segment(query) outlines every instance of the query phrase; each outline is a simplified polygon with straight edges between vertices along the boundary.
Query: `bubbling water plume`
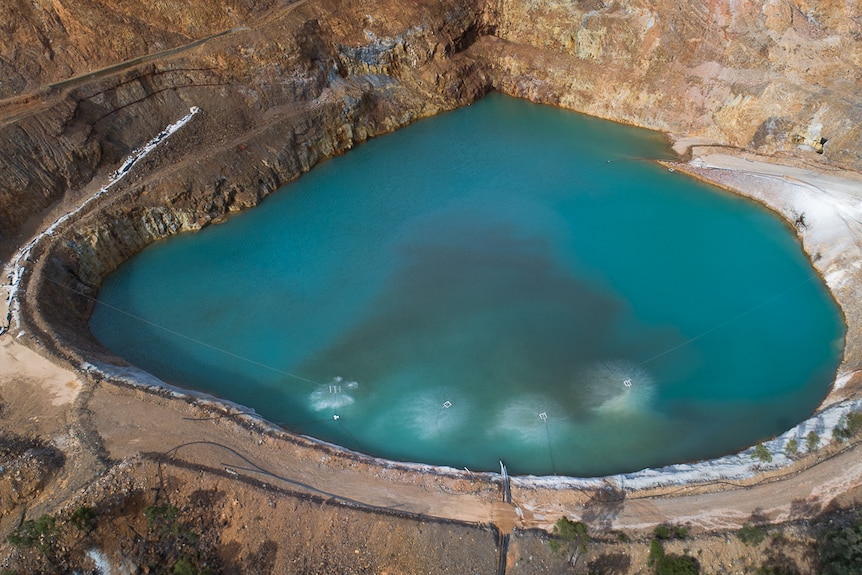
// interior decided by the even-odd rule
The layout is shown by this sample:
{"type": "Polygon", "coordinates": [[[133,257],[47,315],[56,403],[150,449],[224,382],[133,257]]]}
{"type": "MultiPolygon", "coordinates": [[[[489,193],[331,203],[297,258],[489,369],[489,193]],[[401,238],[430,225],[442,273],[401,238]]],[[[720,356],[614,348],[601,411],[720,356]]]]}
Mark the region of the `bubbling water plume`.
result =
{"type": "Polygon", "coordinates": [[[425,390],[417,394],[407,394],[400,403],[399,412],[403,414],[402,426],[409,433],[421,440],[429,440],[457,432],[467,420],[470,410],[470,403],[460,394],[446,388],[434,390],[425,390]]]}
{"type": "Polygon", "coordinates": [[[495,433],[520,442],[532,445],[547,445],[549,441],[549,426],[569,428],[570,423],[567,417],[557,409],[558,401],[539,395],[525,395],[510,401],[502,410],[497,418],[497,423],[494,429],[495,433]]]}
{"type": "Polygon", "coordinates": [[[343,377],[337,376],[328,384],[319,385],[310,395],[310,405],[315,411],[332,410],[340,409],[355,403],[355,399],[351,393],[352,390],[356,390],[359,385],[357,381],[345,381],[343,377]]]}
{"type": "Polygon", "coordinates": [[[585,370],[581,376],[579,388],[584,394],[584,402],[595,411],[605,413],[627,413],[642,412],[650,409],[656,395],[656,382],[654,377],[643,367],[626,360],[612,360],[599,363],[585,370]]]}

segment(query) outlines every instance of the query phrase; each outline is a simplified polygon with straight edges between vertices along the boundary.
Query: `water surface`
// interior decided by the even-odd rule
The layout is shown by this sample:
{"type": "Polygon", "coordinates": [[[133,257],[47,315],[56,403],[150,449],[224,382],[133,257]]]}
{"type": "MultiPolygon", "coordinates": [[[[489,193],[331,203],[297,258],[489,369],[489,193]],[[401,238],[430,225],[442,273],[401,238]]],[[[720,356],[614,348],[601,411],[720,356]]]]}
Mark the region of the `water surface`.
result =
{"type": "Polygon", "coordinates": [[[785,224],[756,205],[666,170],[644,159],[669,156],[663,139],[655,134],[493,94],[470,107],[417,123],[325,162],[254,209],[221,225],[153,245],[106,279],[90,326],[108,348],[167,381],[240,402],[287,428],[377,456],[476,469],[496,469],[501,458],[514,473],[600,475],[727,454],[785,430],[809,415],[825,396],[840,358],[843,329],[839,312],[785,224]]]}

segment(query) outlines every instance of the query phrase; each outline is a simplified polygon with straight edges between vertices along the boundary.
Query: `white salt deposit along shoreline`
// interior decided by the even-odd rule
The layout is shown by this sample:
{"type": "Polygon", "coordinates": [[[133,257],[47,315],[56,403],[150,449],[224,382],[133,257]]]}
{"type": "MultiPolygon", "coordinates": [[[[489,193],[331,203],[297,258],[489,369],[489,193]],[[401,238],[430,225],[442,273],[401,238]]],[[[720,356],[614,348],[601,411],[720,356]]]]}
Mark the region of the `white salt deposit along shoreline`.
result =
{"type": "MultiPolygon", "coordinates": [[[[742,189],[738,182],[733,187],[738,194],[752,198],[775,210],[792,223],[802,215],[805,224],[796,226],[809,253],[818,255],[813,263],[846,314],[848,307],[857,306],[856,286],[862,285],[862,182],[813,170],[751,160],[727,154],[710,154],[690,161],[694,174],[714,183],[719,182],[702,171],[716,170],[735,177],[749,178],[746,183],[763,183],[762,189],[756,185],[742,189]]],[[[706,483],[717,481],[749,479],[765,471],[773,471],[790,465],[792,461],[785,452],[788,442],[795,439],[801,456],[806,452],[806,436],[812,431],[819,436],[819,445],[824,446],[833,440],[833,432],[850,411],[862,411],[862,400],[841,400],[842,390],[857,372],[853,365],[842,365],[829,394],[816,413],[790,430],[763,444],[771,454],[773,460],[768,463],[753,459],[754,447],[720,458],[598,478],[577,478],[524,476],[512,478],[512,484],[527,488],[547,488],[554,489],[611,487],[628,491],[706,483]]],[[[851,322],[848,326],[848,341],[851,330],[860,329],[851,322]]]]}
{"type": "MultiPolygon", "coordinates": [[[[59,226],[80,213],[91,203],[106,193],[127,175],[136,164],[164,141],[185,125],[200,111],[199,107],[193,106],[187,115],[164,129],[141,148],[134,150],[115,172],[110,177],[108,182],[97,192],[75,209],[63,215],[47,228],[30,241],[27,245],[20,249],[5,270],[5,274],[9,281],[4,287],[7,292],[6,302],[7,310],[6,325],[0,327],[0,336],[19,323],[18,311],[16,306],[20,282],[30,256],[34,247],[47,236],[52,236],[59,226]]],[[[24,335],[22,331],[18,336],[24,335]]]]}
{"type": "Polygon", "coordinates": [[[862,411],[862,400],[842,402],[818,413],[779,436],[762,444],[772,456],[772,462],[763,462],[754,458],[754,446],[736,454],[693,463],[679,464],[598,478],[581,478],[524,476],[512,477],[512,484],[527,488],[547,488],[558,489],[585,488],[596,489],[612,487],[620,490],[632,491],[725,480],[742,480],[751,478],[762,472],[779,469],[789,465],[794,461],[785,453],[789,442],[795,439],[800,456],[806,454],[807,435],[812,431],[818,436],[817,449],[832,442],[834,429],[841,425],[847,414],[854,411],[862,411]]]}
{"type": "MultiPolygon", "coordinates": [[[[830,247],[816,264],[833,292],[860,280],[854,275],[858,268],[848,267],[848,258],[862,262],[862,250],[846,228],[862,221],[862,187],[846,180],[801,169],[744,160],[733,156],[713,155],[692,160],[691,167],[698,169],[715,169],[769,179],[788,194],[779,200],[784,204],[776,207],[776,197],[766,198],[756,192],[742,194],[762,201],[789,218],[795,213],[806,213],[807,225],[802,234],[807,243],[830,247]],[[834,221],[842,224],[837,230],[834,221]]],[[[764,472],[788,466],[793,461],[784,453],[789,441],[796,440],[800,454],[806,452],[806,437],[812,430],[818,435],[821,447],[832,440],[834,430],[851,411],[862,410],[862,400],[847,400],[830,405],[788,431],[764,444],[773,457],[769,463],[752,459],[753,447],[732,455],[714,459],[598,478],[516,476],[511,478],[512,484],[522,488],[578,489],[614,488],[630,491],[724,480],[745,480],[764,472]]],[[[134,165],[194,117],[200,108],[192,107],[186,116],[167,127],[140,149],[132,153],[111,176],[109,182],[76,209],[64,215],[20,250],[6,270],[9,278],[7,303],[8,307],[7,325],[0,328],[0,336],[18,322],[16,303],[21,278],[33,247],[70,218],[74,217],[128,174],[134,165]]],[[[124,380],[133,385],[149,385],[168,390],[174,397],[189,397],[217,403],[253,419],[259,424],[264,423],[252,410],[201,394],[174,388],[138,369],[113,374],[105,365],[95,366],[87,364],[83,369],[98,371],[109,377],[124,380]]],[[[465,471],[449,467],[407,463],[401,464],[370,457],[366,461],[418,471],[462,475],[465,471]]],[[[854,373],[846,372],[836,379],[832,391],[842,389],[854,373]]],[[[476,474],[493,478],[501,475],[489,472],[476,474]]],[[[322,442],[317,442],[339,450],[349,450],[322,442]]]]}

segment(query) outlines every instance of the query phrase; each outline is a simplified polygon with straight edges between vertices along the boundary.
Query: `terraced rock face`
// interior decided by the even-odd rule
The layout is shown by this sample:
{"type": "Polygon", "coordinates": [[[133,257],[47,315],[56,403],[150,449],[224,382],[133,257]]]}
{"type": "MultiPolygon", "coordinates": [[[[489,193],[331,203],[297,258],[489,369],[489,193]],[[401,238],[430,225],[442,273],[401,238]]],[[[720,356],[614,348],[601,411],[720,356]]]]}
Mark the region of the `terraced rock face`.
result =
{"type": "MultiPolygon", "coordinates": [[[[4,18],[0,112],[0,257],[8,257],[52,210],[51,220],[96,191],[126,156],[197,105],[202,110],[181,132],[146,158],[85,214],[60,230],[47,265],[73,289],[92,295],[104,275],[149,242],[180,231],[197,229],[256,203],[327,156],[344,152],[357,142],[443,110],[467,104],[491,89],[709,142],[771,153],[788,153],[824,165],[862,168],[862,108],[859,104],[862,23],[850,4],[838,2],[696,1],[684,6],[671,2],[452,0],[418,2],[306,0],[290,3],[154,3],[145,10],[97,0],[37,4],[16,0],[4,4],[4,18]]],[[[89,304],[71,291],[43,285],[41,311],[69,328],[69,338],[80,332],[89,304]]]]}
{"type": "Polygon", "coordinates": [[[857,96],[862,50],[860,20],[851,5],[839,2],[728,1],[700,0],[684,4],[665,2],[500,2],[495,9],[497,37],[517,45],[517,49],[497,48],[503,73],[500,82],[506,91],[536,97],[593,114],[646,125],[678,134],[703,136],[725,144],[768,152],[796,149],[800,144],[819,150],[822,140],[829,140],[825,150],[830,160],[851,166],[860,166],[857,96]]]}
{"type": "Polygon", "coordinates": [[[29,220],[72,191],[77,191],[194,104],[208,112],[198,140],[189,141],[192,159],[173,154],[154,169],[172,171],[169,183],[160,176],[147,183],[153,203],[181,194],[198,219],[247,206],[326,155],[341,152],[355,142],[440,110],[465,104],[491,89],[635,124],[765,152],[817,150],[828,160],[846,167],[862,167],[862,113],[857,101],[862,65],[862,22],[849,2],[740,1],[650,2],[467,0],[424,2],[303,0],[290,4],[267,2],[159,2],[137,7],[108,0],[37,3],[15,0],[2,5],[0,40],[0,193],[0,238],[8,250],[29,220]],[[153,58],[88,77],[79,76],[153,53],[153,58]],[[238,168],[238,147],[252,168],[238,168]],[[226,34],[184,50],[190,43],[222,33],[226,34]]]}

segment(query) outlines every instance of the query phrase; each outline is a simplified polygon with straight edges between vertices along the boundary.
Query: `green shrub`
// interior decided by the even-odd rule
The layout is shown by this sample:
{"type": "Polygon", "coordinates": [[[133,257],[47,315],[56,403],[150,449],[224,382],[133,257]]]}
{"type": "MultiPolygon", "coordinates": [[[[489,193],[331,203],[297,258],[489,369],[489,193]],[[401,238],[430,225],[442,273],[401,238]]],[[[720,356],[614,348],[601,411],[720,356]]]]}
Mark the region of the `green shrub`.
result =
{"type": "Polygon", "coordinates": [[[744,544],[752,546],[757,546],[764,541],[766,534],[766,530],[762,527],[748,524],[744,524],[742,528],[737,531],[736,535],[744,544]]]}
{"type": "Polygon", "coordinates": [[[772,462],[772,455],[768,449],[762,443],[758,443],[755,447],[751,457],[762,462],[767,463],[772,462]]]}
{"type": "Polygon", "coordinates": [[[700,572],[699,564],[695,558],[683,555],[668,554],[663,557],[654,564],[654,573],[657,575],[698,575],[700,572]]]}
{"type": "Polygon", "coordinates": [[[838,441],[843,441],[857,436],[862,430],[862,412],[853,411],[847,414],[835,428],[833,431],[833,437],[838,441]]]}
{"type": "Polygon", "coordinates": [[[819,447],[820,441],[820,436],[816,432],[812,430],[807,434],[806,439],[806,445],[808,453],[815,451],[819,447]]]}
{"type": "Polygon", "coordinates": [[[795,438],[789,440],[785,446],[784,450],[786,455],[791,459],[795,458],[798,454],[798,442],[795,438]]]}
{"type": "Polygon", "coordinates": [[[653,534],[656,539],[663,540],[668,540],[672,538],[681,539],[685,539],[688,535],[688,530],[684,526],[660,524],[654,528],[653,534]]]}
{"type": "Polygon", "coordinates": [[[34,548],[38,549],[42,554],[47,555],[52,554],[55,548],[57,541],[61,534],[60,530],[57,526],[55,518],[49,515],[43,515],[36,520],[28,520],[24,522],[10,534],[7,538],[10,544],[21,549],[34,548]]]}
{"type": "Polygon", "coordinates": [[[590,540],[587,525],[579,521],[572,521],[563,515],[556,523],[553,529],[553,533],[558,536],[558,540],[552,540],[550,544],[551,549],[556,552],[562,550],[564,546],[568,555],[568,559],[574,566],[582,554],[586,553],[587,549],[587,544],[590,540]]]}
{"type": "Polygon", "coordinates": [[[650,543],[650,549],[648,559],[648,564],[652,567],[654,575],[698,575],[700,571],[699,565],[696,559],[686,555],[666,554],[659,540],[653,539],[650,543]]]}
{"type": "Polygon", "coordinates": [[[70,522],[80,531],[89,532],[95,527],[97,514],[94,508],[87,506],[78,506],[73,512],[70,517],[70,522]]]}
{"type": "Polygon", "coordinates": [[[655,566],[658,561],[663,558],[665,554],[663,548],[661,544],[658,540],[654,539],[650,541],[650,545],[648,559],[648,566],[655,566]]]}
{"type": "Polygon", "coordinates": [[[565,517],[561,517],[554,526],[553,533],[559,536],[562,541],[569,544],[577,547],[583,551],[586,551],[586,545],[589,541],[588,529],[585,523],[579,521],[574,522],[565,517]]]}
{"type": "Polygon", "coordinates": [[[755,575],[797,575],[799,571],[789,571],[775,564],[771,563],[767,563],[758,567],[755,571],[755,575]]]}
{"type": "Polygon", "coordinates": [[[171,570],[171,575],[207,575],[211,572],[205,568],[202,569],[197,566],[197,562],[191,556],[184,556],[175,563],[171,570]]]}
{"type": "Polygon", "coordinates": [[[862,520],[858,520],[852,525],[847,527],[824,530],[817,537],[817,550],[819,570],[820,575],[857,575],[862,572],[862,520]]]}
{"type": "Polygon", "coordinates": [[[613,531],[612,533],[616,536],[617,540],[622,543],[628,543],[630,540],[629,536],[624,532],[622,531],[613,531]]]}
{"type": "Polygon", "coordinates": [[[144,509],[144,514],[147,519],[148,528],[166,528],[170,531],[174,530],[177,522],[179,511],[175,506],[169,504],[162,506],[149,506],[144,509]]]}

